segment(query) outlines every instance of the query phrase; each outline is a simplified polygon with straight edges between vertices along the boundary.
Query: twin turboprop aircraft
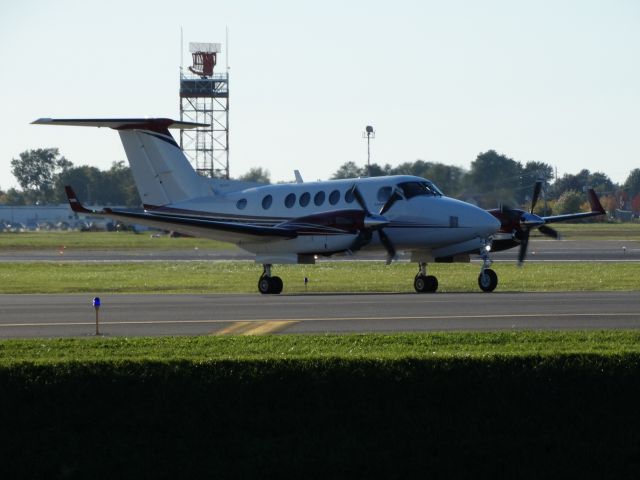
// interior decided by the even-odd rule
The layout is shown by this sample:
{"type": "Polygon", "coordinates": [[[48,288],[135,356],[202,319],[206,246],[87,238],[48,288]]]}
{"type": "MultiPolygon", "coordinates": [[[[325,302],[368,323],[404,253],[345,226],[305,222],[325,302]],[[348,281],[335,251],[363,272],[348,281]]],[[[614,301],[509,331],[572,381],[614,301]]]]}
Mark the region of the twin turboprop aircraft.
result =
{"type": "MultiPolygon", "coordinates": [[[[489,257],[492,243],[503,249],[521,245],[520,261],[524,260],[530,228],[538,227],[543,233],[556,232],[543,224],[564,219],[560,217],[538,217],[532,213],[539,193],[538,185],[530,213],[512,209],[486,211],[471,204],[447,197],[429,180],[413,176],[393,176],[312,182],[272,185],[202,177],[196,173],[168,129],[197,128],[200,124],[160,118],[142,119],[55,119],[43,118],[32,123],[44,125],[107,127],[119,132],[145,212],[106,208],[99,211],[89,210],[82,206],[71,187],[66,187],[71,208],[76,212],[110,218],[200,237],[230,242],[255,255],[255,262],[263,264],[263,272],[258,281],[258,290],[264,294],[279,294],[283,289],[283,280],[273,274],[273,264],[313,264],[319,256],[328,257],[337,254],[353,254],[359,251],[386,251],[387,264],[395,258],[397,251],[410,251],[411,261],[419,264],[413,287],[418,292],[435,292],[439,286],[436,277],[427,274],[427,263],[432,262],[468,262],[471,254],[478,254],[483,259],[478,280],[481,291],[492,292],[499,282],[489,257]]],[[[586,216],[602,214],[592,202],[592,212],[575,215],[586,216]]]]}

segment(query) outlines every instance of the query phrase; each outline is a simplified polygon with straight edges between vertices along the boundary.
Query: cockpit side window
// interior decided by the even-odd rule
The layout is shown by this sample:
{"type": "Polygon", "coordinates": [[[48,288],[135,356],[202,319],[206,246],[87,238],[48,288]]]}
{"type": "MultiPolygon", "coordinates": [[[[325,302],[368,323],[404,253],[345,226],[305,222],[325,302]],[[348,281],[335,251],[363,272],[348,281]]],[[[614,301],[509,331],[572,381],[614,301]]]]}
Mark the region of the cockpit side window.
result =
{"type": "Polygon", "coordinates": [[[404,182],[397,185],[403,191],[405,199],[407,200],[416,196],[442,196],[442,192],[439,191],[432,183],[424,181],[423,182],[419,182],[404,182]]]}

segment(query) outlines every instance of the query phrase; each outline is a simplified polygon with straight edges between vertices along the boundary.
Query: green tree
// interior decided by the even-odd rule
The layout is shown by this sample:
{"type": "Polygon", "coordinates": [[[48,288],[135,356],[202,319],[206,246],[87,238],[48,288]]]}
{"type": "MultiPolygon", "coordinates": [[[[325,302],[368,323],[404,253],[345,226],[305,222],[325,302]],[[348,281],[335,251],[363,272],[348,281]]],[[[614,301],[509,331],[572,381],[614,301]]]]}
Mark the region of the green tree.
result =
{"type": "Polygon", "coordinates": [[[352,161],[348,161],[339,167],[339,169],[333,174],[332,179],[341,179],[358,178],[364,176],[364,172],[352,161]]]}
{"type": "Polygon", "coordinates": [[[624,190],[627,191],[630,197],[634,197],[638,194],[640,194],[640,168],[635,168],[637,169],[632,170],[626,180],[623,186],[624,190]]]}
{"type": "Polygon", "coordinates": [[[522,167],[520,163],[493,150],[478,154],[476,159],[471,163],[471,168],[466,178],[468,192],[475,195],[478,199],[478,203],[484,208],[495,207],[500,204],[509,204],[513,205],[519,203],[520,178],[522,173],[522,167]]]}
{"type": "Polygon", "coordinates": [[[55,175],[60,172],[72,167],[72,163],[61,156],[57,148],[42,149],[30,150],[20,153],[20,159],[11,159],[12,173],[24,191],[36,191],[39,201],[48,202],[52,199],[55,175]]]}
{"type": "Polygon", "coordinates": [[[582,204],[585,200],[585,196],[580,192],[573,190],[568,190],[563,193],[558,200],[554,209],[555,213],[560,215],[579,212],[582,204]]]}
{"type": "Polygon", "coordinates": [[[0,195],[0,204],[10,205],[17,206],[25,205],[31,203],[31,198],[24,192],[18,190],[14,188],[10,188],[10,189],[0,195]]]}
{"type": "Polygon", "coordinates": [[[522,169],[522,176],[523,182],[534,184],[536,181],[541,180],[547,182],[551,181],[554,176],[553,167],[550,165],[543,162],[529,161],[524,166],[522,169]]]}
{"type": "Polygon", "coordinates": [[[392,167],[388,163],[382,167],[376,163],[374,163],[369,165],[369,167],[365,166],[362,168],[363,174],[362,176],[376,177],[381,176],[389,175],[392,167]]]}
{"type": "Polygon", "coordinates": [[[270,176],[270,172],[262,167],[254,167],[256,168],[251,168],[248,172],[240,176],[239,180],[250,182],[257,182],[261,183],[270,184],[271,183],[270,176]]]}
{"type": "Polygon", "coordinates": [[[115,205],[138,206],[141,202],[130,167],[122,161],[113,162],[111,167],[108,171],[104,172],[105,180],[110,186],[111,194],[108,204],[115,205]]]}
{"type": "Polygon", "coordinates": [[[577,174],[566,174],[555,182],[552,187],[553,192],[555,196],[560,196],[565,192],[571,190],[580,192],[587,188],[593,188],[599,192],[612,192],[617,189],[617,185],[605,174],[601,172],[595,172],[591,173],[588,169],[583,169],[577,174]]]}
{"type": "Polygon", "coordinates": [[[102,186],[100,180],[101,173],[98,168],[85,165],[74,167],[68,169],[56,176],[55,182],[55,199],[59,204],[68,201],[63,187],[68,185],[72,187],[82,202],[89,204],[94,204],[103,203],[96,200],[103,195],[101,195],[102,186]]]}
{"type": "Polygon", "coordinates": [[[612,192],[617,189],[617,185],[611,180],[609,176],[602,172],[594,172],[589,179],[589,183],[588,187],[594,188],[596,191],[603,192],[612,192]]]}
{"type": "Polygon", "coordinates": [[[89,204],[106,205],[117,205],[134,206],[141,205],[130,168],[121,161],[114,162],[109,170],[102,171],[95,167],[85,165],[68,169],[55,176],[55,192],[54,199],[61,204],[67,201],[64,187],[70,185],[82,201],[89,204]]]}

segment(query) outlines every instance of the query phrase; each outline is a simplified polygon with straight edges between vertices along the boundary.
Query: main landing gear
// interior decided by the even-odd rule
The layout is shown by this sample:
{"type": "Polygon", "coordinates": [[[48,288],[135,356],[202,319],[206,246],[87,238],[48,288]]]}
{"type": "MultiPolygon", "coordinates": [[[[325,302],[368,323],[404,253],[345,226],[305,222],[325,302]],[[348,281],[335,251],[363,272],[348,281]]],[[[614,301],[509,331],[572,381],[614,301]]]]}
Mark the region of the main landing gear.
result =
{"type": "Polygon", "coordinates": [[[283,289],[283,282],[280,277],[271,275],[271,264],[265,264],[263,267],[263,273],[260,278],[258,284],[258,288],[261,294],[280,294],[283,289]]]}
{"type": "Polygon", "coordinates": [[[419,262],[419,271],[414,280],[414,287],[416,292],[420,293],[435,292],[438,287],[438,281],[436,277],[432,275],[426,275],[426,262],[419,262]]]}

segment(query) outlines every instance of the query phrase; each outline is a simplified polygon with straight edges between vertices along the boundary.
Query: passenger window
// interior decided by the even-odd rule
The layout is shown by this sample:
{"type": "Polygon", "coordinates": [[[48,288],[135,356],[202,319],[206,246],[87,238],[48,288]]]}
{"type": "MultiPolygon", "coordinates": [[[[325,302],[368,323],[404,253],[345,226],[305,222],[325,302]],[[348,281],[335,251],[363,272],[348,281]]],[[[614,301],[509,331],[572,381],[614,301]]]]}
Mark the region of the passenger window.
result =
{"type": "Polygon", "coordinates": [[[272,203],[272,196],[270,195],[268,195],[264,197],[262,201],[262,206],[264,210],[269,209],[272,203]]]}
{"type": "Polygon", "coordinates": [[[353,189],[350,189],[346,191],[344,197],[346,203],[351,203],[355,200],[355,196],[352,190],[353,189]]]}
{"type": "Polygon", "coordinates": [[[392,188],[388,186],[387,187],[383,187],[378,190],[377,196],[377,200],[380,202],[385,202],[391,197],[392,188]]]}
{"type": "Polygon", "coordinates": [[[322,191],[318,192],[317,192],[314,197],[314,202],[316,206],[319,206],[323,204],[325,200],[325,193],[322,191]]]}
{"type": "Polygon", "coordinates": [[[307,192],[306,192],[301,195],[299,200],[300,206],[305,207],[309,204],[310,200],[310,194],[307,192]]]}
{"type": "Polygon", "coordinates": [[[295,203],[296,199],[296,195],[293,193],[291,193],[287,195],[285,199],[285,206],[288,208],[292,208],[295,203]]]}
{"type": "Polygon", "coordinates": [[[329,196],[329,202],[332,206],[333,205],[337,204],[340,199],[340,192],[337,190],[333,190],[329,196]]]}
{"type": "Polygon", "coordinates": [[[241,210],[247,207],[247,200],[245,199],[241,199],[237,201],[236,206],[237,208],[241,210]]]}

